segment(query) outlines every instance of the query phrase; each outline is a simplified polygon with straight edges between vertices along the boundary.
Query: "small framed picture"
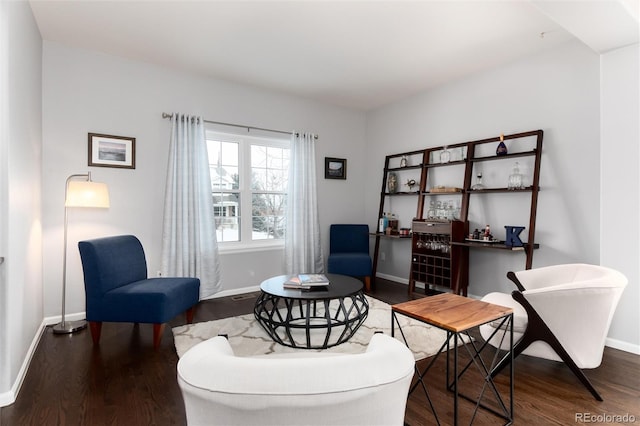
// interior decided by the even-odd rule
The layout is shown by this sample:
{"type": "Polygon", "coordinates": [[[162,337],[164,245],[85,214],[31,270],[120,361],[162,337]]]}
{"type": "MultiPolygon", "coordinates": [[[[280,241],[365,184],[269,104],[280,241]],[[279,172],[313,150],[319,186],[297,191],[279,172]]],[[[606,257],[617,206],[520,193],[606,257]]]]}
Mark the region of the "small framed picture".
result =
{"type": "Polygon", "coordinates": [[[122,168],[135,169],[135,138],[109,135],[90,133],[88,135],[88,166],[122,168]]]}
{"type": "Polygon", "coordinates": [[[347,159],[325,157],[325,179],[346,179],[347,165],[347,159]]]}

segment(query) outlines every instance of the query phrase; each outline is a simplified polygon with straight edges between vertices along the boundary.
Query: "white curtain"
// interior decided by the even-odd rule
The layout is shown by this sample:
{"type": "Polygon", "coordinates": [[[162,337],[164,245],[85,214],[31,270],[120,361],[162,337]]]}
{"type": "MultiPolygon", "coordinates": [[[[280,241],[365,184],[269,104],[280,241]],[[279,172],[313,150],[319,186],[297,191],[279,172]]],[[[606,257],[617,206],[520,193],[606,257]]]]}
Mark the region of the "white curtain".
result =
{"type": "Polygon", "coordinates": [[[298,134],[294,132],[292,136],[288,185],[287,217],[285,241],[285,265],[287,274],[312,273],[319,273],[324,272],[324,262],[321,247],[320,232],[317,202],[315,147],[315,134],[298,134]]]}
{"type": "Polygon", "coordinates": [[[168,169],[165,193],[162,246],[161,269],[163,276],[187,276],[200,278],[200,299],[207,298],[220,290],[221,280],[210,176],[203,118],[179,114],[173,114],[168,169]]]}

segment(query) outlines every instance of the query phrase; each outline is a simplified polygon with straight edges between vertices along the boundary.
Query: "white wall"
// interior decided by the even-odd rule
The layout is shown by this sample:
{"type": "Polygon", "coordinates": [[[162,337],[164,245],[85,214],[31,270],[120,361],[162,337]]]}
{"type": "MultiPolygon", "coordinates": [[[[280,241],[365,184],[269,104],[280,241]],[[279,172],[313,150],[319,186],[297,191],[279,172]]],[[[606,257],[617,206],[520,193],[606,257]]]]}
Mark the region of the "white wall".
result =
{"type": "MultiPolygon", "coordinates": [[[[604,82],[612,86],[605,89],[603,107],[605,114],[602,151],[606,152],[601,163],[600,94],[600,56],[578,42],[570,42],[557,49],[451,83],[371,112],[367,117],[368,159],[379,167],[368,170],[367,181],[372,182],[367,191],[366,205],[370,226],[375,224],[384,156],[388,154],[491,137],[515,132],[544,129],[544,136],[536,233],[536,242],[540,244],[533,257],[533,267],[564,263],[579,262],[617,266],[634,281],[626,291],[611,328],[609,344],[638,353],[638,203],[638,135],[637,97],[634,111],[631,101],[616,105],[623,93],[637,93],[637,55],[607,54],[603,66],[604,82]],[[620,217],[634,223],[622,233],[620,217]],[[625,125],[621,130],[616,120],[622,117],[625,125]],[[621,242],[621,233],[629,235],[628,240],[621,242]]],[[[504,277],[507,271],[524,269],[524,254],[471,249],[469,294],[480,297],[492,291],[511,292],[512,284],[504,277]]],[[[486,197],[484,201],[472,197],[470,212],[478,223],[490,223],[493,230],[502,230],[498,237],[504,237],[504,217],[510,217],[520,204],[512,195],[486,197]]],[[[387,260],[378,262],[379,274],[407,281],[410,264],[410,245],[408,241],[384,241],[380,244],[387,260]]],[[[396,205],[384,208],[400,214],[401,226],[409,226],[416,202],[399,201],[393,200],[396,205]]],[[[526,225],[528,216],[520,224],[526,225]]]]}
{"type": "MultiPolygon", "coordinates": [[[[536,232],[536,240],[542,247],[534,253],[533,266],[576,261],[598,263],[599,253],[599,64],[598,55],[578,43],[570,43],[551,51],[449,84],[375,111],[368,117],[367,136],[371,161],[377,161],[381,166],[369,171],[368,180],[375,182],[382,179],[382,159],[385,154],[492,137],[505,134],[538,129],[544,130],[543,153],[541,163],[540,186],[536,232]]],[[[480,296],[492,291],[505,291],[511,288],[505,277],[506,271],[523,269],[525,260],[522,254],[471,250],[469,293],[480,296]]],[[[504,238],[504,225],[519,225],[502,221],[501,217],[516,209],[523,199],[510,194],[502,196],[472,197],[470,213],[480,225],[491,224],[495,235],[504,238]]],[[[410,254],[408,241],[393,242],[393,260],[379,263],[380,273],[408,277],[410,254]]],[[[373,188],[367,192],[367,209],[373,213],[378,203],[378,194],[373,188]]],[[[519,224],[528,224],[528,213],[519,224]]],[[[369,217],[370,224],[377,218],[369,217]]]]}
{"type": "MultiPolygon", "coordinates": [[[[629,283],[623,295],[613,322],[609,337],[635,346],[636,350],[640,345],[640,270],[640,225],[640,175],[638,167],[640,156],[640,109],[639,105],[640,87],[639,47],[637,44],[603,54],[601,60],[601,123],[602,128],[601,157],[602,172],[601,201],[602,216],[601,225],[601,261],[603,265],[619,270],[627,276],[629,283]]],[[[622,349],[631,350],[631,348],[621,343],[622,349]]]]}
{"type": "MultiPolygon", "coordinates": [[[[170,122],[161,118],[162,112],[182,112],[202,115],[207,119],[276,129],[310,131],[320,135],[317,145],[318,189],[322,235],[328,243],[328,226],[332,223],[364,220],[363,214],[366,161],[364,151],[364,113],[320,104],[301,99],[89,51],[75,49],[44,41],[43,124],[44,146],[43,154],[44,168],[43,208],[47,213],[43,219],[45,298],[45,316],[59,315],[62,250],[63,204],[64,181],[69,174],[87,171],[87,132],[136,137],[136,169],[91,168],[94,180],[107,183],[110,187],[111,208],[101,211],[72,210],[69,217],[68,287],[67,312],[74,313],[84,312],[84,293],[81,268],[76,242],[81,239],[123,233],[135,233],[144,245],[151,275],[158,269],[160,260],[163,198],[170,126],[170,122]],[[324,156],[348,158],[348,177],[346,181],[323,180],[324,156]]],[[[283,273],[282,250],[222,255],[223,292],[228,293],[235,289],[258,285],[264,279],[276,273],[283,273]]]]}
{"type": "Polygon", "coordinates": [[[0,267],[0,345],[0,406],[12,402],[21,382],[21,371],[27,367],[28,355],[35,344],[43,316],[41,244],[41,99],[42,42],[27,2],[2,2],[0,10],[2,46],[0,61],[3,65],[1,95],[3,99],[0,147],[0,209],[0,256],[5,256],[6,260],[0,267]]]}

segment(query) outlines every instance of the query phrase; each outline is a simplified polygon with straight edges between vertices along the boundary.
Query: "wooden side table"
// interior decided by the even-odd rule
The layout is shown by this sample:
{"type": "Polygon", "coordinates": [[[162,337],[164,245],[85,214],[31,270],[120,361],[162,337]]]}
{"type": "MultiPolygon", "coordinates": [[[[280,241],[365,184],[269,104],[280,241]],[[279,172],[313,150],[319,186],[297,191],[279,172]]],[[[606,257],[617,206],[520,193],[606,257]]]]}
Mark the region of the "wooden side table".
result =
{"type": "Polygon", "coordinates": [[[438,295],[392,305],[392,336],[395,335],[395,326],[396,322],[405,343],[409,346],[396,315],[401,314],[441,329],[447,332],[447,338],[428,365],[424,372],[420,372],[416,363],[416,372],[418,380],[410,390],[411,394],[420,384],[423,389],[438,424],[440,424],[435,408],[432,402],[423,379],[441,353],[446,353],[446,388],[454,393],[454,425],[458,425],[458,398],[462,397],[476,403],[470,423],[472,423],[477,411],[481,407],[504,419],[507,425],[512,424],[514,407],[513,398],[514,389],[513,376],[513,309],[449,293],[438,295]],[[491,338],[502,331],[502,340],[508,335],[510,350],[506,356],[510,359],[509,376],[509,396],[508,407],[493,381],[492,372],[499,361],[498,349],[490,364],[485,363],[480,353],[488,347],[493,348],[488,343],[475,341],[470,334],[471,330],[487,323],[495,321],[499,324],[491,338]],[[459,392],[459,381],[473,363],[483,377],[484,383],[477,398],[471,398],[459,392]],[[490,389],[500,408],[495,409],[482,403],[482,399],[487,389],[490,389]],[[463,368],[458,368],[458,354],[460,347],[465,348],[471,358],[463,368]],[[450,382],[450,352],[453,352],[453,376],[450,382]]]}

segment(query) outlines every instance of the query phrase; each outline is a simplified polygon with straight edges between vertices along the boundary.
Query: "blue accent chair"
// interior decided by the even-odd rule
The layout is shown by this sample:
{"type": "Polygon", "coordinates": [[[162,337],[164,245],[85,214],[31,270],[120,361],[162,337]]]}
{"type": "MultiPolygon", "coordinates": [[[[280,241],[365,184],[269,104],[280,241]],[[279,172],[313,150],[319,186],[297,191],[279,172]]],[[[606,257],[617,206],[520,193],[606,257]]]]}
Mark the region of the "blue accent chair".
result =
{"type": "Polygon", "coordinates": [[[369,252],[369,227],[365,224],[333,224],[330,228],[330,253],[328,257],[328,273],[332,273],[364,278],[366,292],[371,290],[371,280],[372,262],[369,252]]]}
{"type": "Polygon", "coordinates": [[[89,324],[94,344],[99,344],[102,322],[111,322],[153,323],[153,348],[159,347],[166,322],[183,312],[186,312],[187,322],[192,323],[194,308],[199,301],[200,280],[196,278],[148,278],[146,260],[143,248],[139,240],[133,235],[121,235],[78,242],[83,269],[86,298],[86,317],[89,324]]]}

